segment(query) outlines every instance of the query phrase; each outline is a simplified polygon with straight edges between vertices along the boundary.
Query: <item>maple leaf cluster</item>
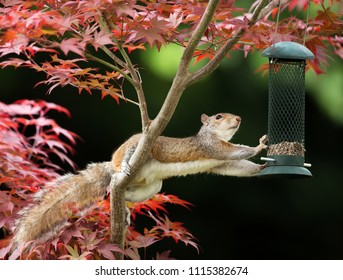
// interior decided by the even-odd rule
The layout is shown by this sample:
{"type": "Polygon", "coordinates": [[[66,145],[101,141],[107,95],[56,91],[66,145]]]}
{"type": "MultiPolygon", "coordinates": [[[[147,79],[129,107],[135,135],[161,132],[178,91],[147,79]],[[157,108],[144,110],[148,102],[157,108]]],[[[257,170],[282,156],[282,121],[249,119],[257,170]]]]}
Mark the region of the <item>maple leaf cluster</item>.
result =
{"type": "MultiPolygon", "coordinates": [[[[121,250],[116,246],[109,243],[109,198],[103,200],[84,216],[78,216],[71,211],[70,221],[71,225],[59,233],[54,239],[42,244],[33,242],[30,250],[23,253],[21,247],[11,252],[11,239],[13,227],[19,211],[33,201],[33,195],[39,190],[44,188],[44,184],[59,176],[62,167],[51,158],[56,158],[61,162],[65,162],[75,168],[75,165],[68,155],[74,152],[73,146],[78,138],[76,134],[61,127],[52,119],[48,117],[50,111],[55,111],[71,116],[68,110],[55,104],[41,101],[20,100],[9,105],[0,102],[0,224],[2,240],[0,240],[0,258],[21,259],[114,259],[113,252],[121,250]]],[[[141,203],[133,203],[129,205],[132,212],[132,222],[127,235],[127,245],[124,252],[128,258],[140,259],[142,250],[165,238],[172,238],[176,243],[180,242],[198,249],[195,239],[189,231],[179,222],[172,222],[167,215],[166,204],[180,205],[187,208],[191,204],[173,195],[159,194],[151,199],[141,203]],[[145,228],[142,233],[136,230],[134,223],[138,215],[144,215],[150,218],[155,225],[150,229],[145,228]]],[[[169,251],[156,254],[156,258],[171,258],[169,251]]]]}
{"type": "Polygon", "coordinates": [[[68,157],[68,153],[74,153],[73,145],[77,139],[77,135],[61,127],[52,119],[47,117],[50,111],[55,111],[63,113],[70,116],[70,113],[64,108],[55,104],[41,101],[20,100],[12,104],[8,105],[1,102],[0,107],[0,198],[1,205],[0,210],[0,226],[2,233],[6,236],[10,234],[14,225],[15,216],[18,211],[32,201],[32,195],[37,192],[44,183],[58,176],[58,172],[61,171],[61,163],[65,162],[75,168],[75,163],[68,157]],[[52,161],[51,158],[59,159],[59,161],[52,161]]]}
{"type": "MultiPolygon", "coordinates": [[[[70,85],[89,92],[100,91],[103,97],[109,95],[119,101],[120,98],[127,100],[121,90],[124,78],[133,84],[133,69],[127,59],[128,52],[139,49],[144,50],[146,45],[159,48],[170,43],[187,46],[190,37],[205,11],[207,1],[172,1],[98,0],[94,1],[86,0],[68,1],[54,0],[38,1],[2,0],[0,6],[0,66],[28,67],[46,73],[47,79],[43,82],[50,85],[50,91],[57,86],[70,85]],[[102,70],[87,65],[91,59],[102,65],[102,70]],[[79,59],[66,59],[71,55],[79,59]]],[[[250,27],[249,22],[254,4],[250,11],[237,6],[234,0],[221,1],[194,55],[197,61],[204,59],[212,59],[215,54],[241,27],[246,32],[233,49],[242,50],[245,54],[264,49],[276,41],[295,41],[301,43],[305,37],[305,45],[317,56],[310,66],[320,74],[328,63],[328,55],[333,54],[343,58],[342,17],[342,7],[335,11],[331,6],[340,5],[340,0],[331,0],[329,7],[325,7],[322,0],[298,1],[292,0],[283,6],[283,11],[288,5],[288,15],[276,23],[277,6],[254,25],[250,27]],[[309,2],[316,8],[317,16],[307,19],[305,10],[310,9],[309,2]]]]}

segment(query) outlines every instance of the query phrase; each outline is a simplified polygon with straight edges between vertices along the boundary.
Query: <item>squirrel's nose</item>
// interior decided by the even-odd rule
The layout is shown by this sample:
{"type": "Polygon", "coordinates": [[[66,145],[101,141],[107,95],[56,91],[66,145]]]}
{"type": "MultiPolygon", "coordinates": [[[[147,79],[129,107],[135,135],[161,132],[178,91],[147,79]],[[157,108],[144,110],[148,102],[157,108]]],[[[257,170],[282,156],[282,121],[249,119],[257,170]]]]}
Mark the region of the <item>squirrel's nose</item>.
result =
{"type": "Polygon", "coordinates": [[[236,117],[236,121],[240,122],[241,121],[241,117],[237,116],[236,117]]]}

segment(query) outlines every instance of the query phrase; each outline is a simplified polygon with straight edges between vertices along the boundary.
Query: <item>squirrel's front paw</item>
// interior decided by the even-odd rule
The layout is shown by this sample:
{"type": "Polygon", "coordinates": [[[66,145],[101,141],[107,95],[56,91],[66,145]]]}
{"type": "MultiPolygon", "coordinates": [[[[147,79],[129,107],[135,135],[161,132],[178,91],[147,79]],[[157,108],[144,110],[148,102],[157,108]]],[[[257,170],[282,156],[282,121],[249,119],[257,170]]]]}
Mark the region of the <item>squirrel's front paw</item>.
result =
{"type": "Polygon", "coordinates": [[[266,149],[267,147],[268,137],[267,135],[263,135],[259,140],[259,144],[262,149],[266,149]]]}
{"type": "Polygon", "coordinates": [[[130,176],[131,172],[131,166],[127,163],[123,163],[122,166],[122,171],[126,176],[130,176]]]}
{"type": "Polygon", "coordinates": [[[259,169],[262,170],[267,166],[267,163],[263,163],[265,164],[259,165],[259,169]]]}

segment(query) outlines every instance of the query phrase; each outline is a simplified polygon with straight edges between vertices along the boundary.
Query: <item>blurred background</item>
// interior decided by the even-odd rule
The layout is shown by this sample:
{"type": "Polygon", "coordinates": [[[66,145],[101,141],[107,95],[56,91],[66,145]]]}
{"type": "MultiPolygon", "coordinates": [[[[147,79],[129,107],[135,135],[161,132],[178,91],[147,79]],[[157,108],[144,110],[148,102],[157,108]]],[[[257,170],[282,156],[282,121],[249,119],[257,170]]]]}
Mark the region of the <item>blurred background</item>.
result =
{"type": "MultiPolygon", "coordinates": [[[[223,177],[208,175],[200,175],[169,179],[164,182],[163,192],[174,194],[194,204],[191,211],[175,206],[168,207],[171,220],[182,222],[198,240],[201,247],[199,255],[194,249],[168,240],[148,249],[162,251],[172,248],[172,256],[179,259],[343,259],[343,171],[342,167],[343,141],[343,61],[332,60],[326,74],[317,77],[311,69],[306,75],[306,162],[312,163],[313,178],[298,180],[223,177]]],[[[54,116],[60,125],[79,134],[83,140],[78,142],[74,159],[81,170],[88,162],[108,161],[114,149],[133,134],[140,131],[140,121],[138,108],[131,104],[121,101],[119,106],[110,96],[101,101],[100,95],[78,94],[76,89],[69,87],[55,89],[51,95],[46,95],[47,88],[43,86],[33,87],[45,76],[26,69],[0,69],[0,101],[7,103],[20,99],[42,99],[62,105],[71,111],[72,119],[59,115],[54,116]]],[[[241,53],[232,52],[216,72],[197,84],[191,86],[184,94],[171,122],[163,134],[168,136],[183,137],[195,134],[201,126],[200,115],[204,113],[230,112],[242,116],[241,128],[232,141],[236,143],[254,146],[258,144],[258,139],[267,132],[268,77],[256,72],[259,67],[268,61],[257,52],[245,58],[241,53]]],[[[168,92],[182,50],[177,46],[168,46],[159,52],[150,49],[134,54],[133,60],[140,68],[149,108],[150,118],[155,116],[168,92]]],[[[128,84],[125,88],[125,93],[129,98],[134,96],[133,90],[128,84]]],[[[260,162],[258,156],[253,161],[260,162]]],[[[144,227],[144,219],[139,226],[144,227]]]]}

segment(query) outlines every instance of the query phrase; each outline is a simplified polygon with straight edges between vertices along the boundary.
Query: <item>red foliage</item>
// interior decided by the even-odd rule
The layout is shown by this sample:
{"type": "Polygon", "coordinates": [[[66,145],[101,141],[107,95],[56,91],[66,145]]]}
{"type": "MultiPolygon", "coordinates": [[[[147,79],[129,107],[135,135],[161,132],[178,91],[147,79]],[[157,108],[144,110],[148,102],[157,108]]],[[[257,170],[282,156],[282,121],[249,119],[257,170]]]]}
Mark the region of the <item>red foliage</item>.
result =
{"type": "Polygon", "coordinates": [[[0,179],[1,185],[0,200],[1,204],[0,211],[0,226],[5,236],[9,235],[13,227],[17,212],[32,200],[32,195],[46,182],[57,176],[61,168],[57,161],[53,162],[50,158],[56,158],[60,160],[60,163],[66,162],[73,167],[75,167],[74,163],[66,154],[75,152],[71,145],[75,144],[76,134],[60,127],[54,120],[47,117],[47,114],[51,111],[57,111],[70,116],[70,113],[64,108],[55,104],[42,101],[19,100],[10,106],[0,102],[0,179]]]}
{"type": "MultiPolygon", "coordinates": [[[[47,73],[47,78],[44,83],[51,85],[49,92],[57,86],[71,85],[81,90],[101,92],[103,97],[109,95],[118,99],[125,98],[121,93],[122,81],[126,73],[125,64],[116,61],[107,64],[93,56],[106,46],[112,53],[111,57],[121,57],[121,49],[132,50],[145,49],[144,44],[159,48],[163,45],[174,43],[185,46],[204,12],[208,1],[141,1],[129,0],[109,1],[103,0],[51,1],[2,1],[0,8],[0,55],[3,59],[1,66],[27,67],[47,73]],[[85,67],[85,60],[93,59],[107,67],[112,68],[110,72],[85,67]],[[38,53],[51,53],[51,60],[45,59],[43,63],[38,63],[38,53]],[[80,58],[71,60],[64,57],[71,54],[80,58]],[[16,55],[21,55],[20,58],[12,58],[16,55]]],[[[312,67],[318,74],[323,71],[329,55],[334,53],[341,57],[343,52],[342,35],[343,24],[342,19],[342,9],[336,8],[336,12],[330,7],[325,7],[322,1],[314,0],[310,1],[317,11],[317,15],[306,22],[306,13],[292,13],[295,8],[299,11],[306,11],[308,1],[292,1],[288,1],[288,11],[284,9],[288,14],[278,25],[276,40],[288,40],[302,42],[305,35],[307,46],[321,57],[310,63],[312,67]]],[[[211,59],[224,43],[240,28],[246,29],[246,33],[234,48],[242,50],[247,54],[252,51],[264,49],[274,42],[276,25],[275,18],[269,19],[270,13],[250,28],[247,22],[252,13],[236,5],[234,1],[220,1],[218,8],[194,55],[198,58],[195,60],[211,59]]],[[[340,0],[331,0],[331,6],[340,4],[340,0]]],[[[277,9],[273,9],[274,16],[277,9]]]]}
{"type": "MultiPolygon", "coordinates": [[[[72,214],[69,226],[53,239],[43,244],[34,244],[28,252],[22,253],[20,247],[12,253],[10,242],[12,231],[17,214],[22,208],[32,202],[33,196],[48,181],[58,176],[61,169],[60,165],[50,159],[56,158],[61,162],[66,162],[74,167],[74,163],[67,155],[74,152],[73,148],[77,135],[61,127],[52,119],[48,118],[48,112],[57,111],[70,116],[69,110],[55,104],[42,101],[19,100],[10,106],[0,102],[0,225],[4,238],[0,243],[0,258],[21,259],[114,259],[113,252],[121,250],[114,245],[108,243],[109,235],[109,202],[108,198],[102,201],[88,213],[82,217],[72,214]]],[[[197,248],[194,238],[180,223],[171,222],[167,216],[162,217],[161,213],[166,214],[165,204],[169,203],[179,205],[187,208],[191,204],[172,195],[159,194],[144,202],[131,204],[133,222],[128,231],[125,254],[129,258],[140,259],[140,248],[146,248],[164,238],[171,237],[177,242],[179,241],[197,248]],[[134,221],[138,215],[145,215],[151,218],[156,224],[152,229],[145,229],[144,233],[139,233],[134,230],[134,221]]],[[[155,258],[167,258],[170,254],[162,253],[155,258]]]]}

